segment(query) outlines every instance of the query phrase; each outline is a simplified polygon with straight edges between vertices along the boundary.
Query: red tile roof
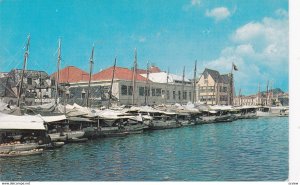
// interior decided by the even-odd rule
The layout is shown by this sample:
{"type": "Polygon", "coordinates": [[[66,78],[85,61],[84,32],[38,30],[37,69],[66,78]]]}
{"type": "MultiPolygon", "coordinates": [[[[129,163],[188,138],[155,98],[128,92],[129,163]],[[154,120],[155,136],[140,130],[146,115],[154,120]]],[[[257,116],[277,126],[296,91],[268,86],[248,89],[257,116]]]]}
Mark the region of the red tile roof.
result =
{"type": "MultiPolygon", "coordinates": [[[[86,72],[74,66],[69,66],[60,70],[59,73],[60,77],[59,78],[59,82],[62,83],[71,82],[69,83],[83,81],[88,81],[89,77],[89,73],[86,72]]],[[[57,75],[57,72],[56,72],[52,74],[51,77],[52,78],[56,79],[57,75]]]]}
{"type": "MultiPolygon", "coordinates": [[[[115,70],[115,75],[114,79],[125,80],[129,80],[131,81],[133,77],[133,71],[129,69],[120,67],[116,67],[115,70]]],[[[113,71],[113,67],[111,67],[97,73],[92,76],[93,80],[110,80],[112,79],[113,71]]],[[[145,81],[148,80],[144,77],[138,74],[136,74],[136,80],[139,81],[145,81]]]]}
{"type": "MultiPolygon", "coordinates": [[[[155,66],[151,66],[149,69],[149,72],[152,73],[156,73],[161,72],[160,68],[159,68],[155,66]]],[[[137,73],[140,74],[146,74],[147,72],[147,70],[141,69],[137,69],[137,73]]]]}
{"type": "Polygon", "coordinates": [[[156,66],[151,66],[149,71],[152,73],[156,73],[161,72],[160,68],[156,66]]]}

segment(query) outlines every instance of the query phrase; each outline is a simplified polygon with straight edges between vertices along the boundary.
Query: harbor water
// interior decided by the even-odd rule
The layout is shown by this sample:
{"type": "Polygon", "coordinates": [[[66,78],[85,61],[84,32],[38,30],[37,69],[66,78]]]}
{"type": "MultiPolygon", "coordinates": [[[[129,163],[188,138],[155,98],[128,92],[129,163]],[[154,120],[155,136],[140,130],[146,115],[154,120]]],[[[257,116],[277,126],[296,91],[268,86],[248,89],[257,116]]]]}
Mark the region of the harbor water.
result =
{"type": "Polygon", "coordinates": [[[119,181],[243,181],[285,181],[288,177],[288,117],[275,117],[244,120],[239,120],[227,123],[206,124],[167,130],[147,131],[142,134],[132,135],[124,137],[108,138],[93,140],[83,143],[69,144],[58,149],[45,151],[42,155],[18,157],[14,158],[0,158],[0,181],[119,181]]]}

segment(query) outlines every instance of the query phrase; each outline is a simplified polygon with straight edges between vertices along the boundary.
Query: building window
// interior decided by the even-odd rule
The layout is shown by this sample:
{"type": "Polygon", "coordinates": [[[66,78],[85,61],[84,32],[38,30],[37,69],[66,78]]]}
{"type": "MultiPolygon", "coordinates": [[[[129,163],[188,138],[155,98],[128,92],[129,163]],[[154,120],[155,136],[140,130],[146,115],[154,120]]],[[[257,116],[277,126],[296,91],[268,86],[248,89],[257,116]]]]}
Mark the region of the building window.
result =
{"type": "Polygon", "coordinates": [[[151,89],[152,93],[152,96],[155,96],[155,89],[153,88],[151,89]]]}
{"type": "Polygon", "coordinates": [[[121,95],[127,95],[127,86],[125,85],[121,85],[121,95]]]}
{"type": "Polygon", "coordinates": [[[32,85],[32,78],[27,78],[27,83],[28,85],[32,85]]]}
{"type": "Polygon", "coordinates": [[[185,90],[183,93],[183,99],[186,100],[187,98],[187,92],[185,90]]]}
{"type": "Polygon", "coordinates": [[[170,93],[168,89],[166,92],[167,100],[171,99],[170,98],[170,93]]]}
{"type": "Polygon", "coordinates": [[[178,91],[178,98],[180,101],[181,97],[181,91],[178,91]]]}
{"type": "Polygon", "coordinates": [[[173,98],[175,101],[176,97],[176,93],[177,92],[173,91],[173,98]]]}
{"type": "Polygon", "coordinates": [[[128,95],[132,95],[133,91],[133,86],[128,86],[128,95]]]}
{"type": "Polygon", "coordinates": [[[192,93],[190,91],[189,93],[189,98],[190,102],[192,98],[192,93]]]}
{"type": "Polygon", "coordinates": [[[144,96],[145,92],[145,88],[143,87],[139,87],[139,96],[144,96]]]}
{"type": "Polygon", "coordinates": [[[56,81],[53,79],[51,79],[51,86],[55,86],[56,85],[56,81]]]}
{"type": "Polygon", "coordinates": [[[156,89],[156,96],[161,96],[161,89],[156,89]]]}

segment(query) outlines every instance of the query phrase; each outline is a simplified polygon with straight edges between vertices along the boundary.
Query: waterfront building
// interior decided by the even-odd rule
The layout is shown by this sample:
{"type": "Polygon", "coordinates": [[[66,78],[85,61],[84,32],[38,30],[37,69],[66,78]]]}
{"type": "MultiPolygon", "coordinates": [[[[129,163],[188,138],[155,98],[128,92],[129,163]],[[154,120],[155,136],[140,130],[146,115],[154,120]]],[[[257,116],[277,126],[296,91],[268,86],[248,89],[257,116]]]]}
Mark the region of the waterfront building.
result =
{"type": "MultiPolygon", "coordinates": [[[[126,68],[116,66],[115,69],[113,84],[112,81],[114,67],[112,66],[93,75],[90,85],[90,98],[92,106],[100,106],[107,105],[111,91],[112,99],[111,103],[121,105],[146,105],[163,104],[186,103],[192,100],[192,82],[185,78],[182,84],[182,77],[172,74],[167,74],[166,72],[162,72],[157,66],[150,66],[147,79],[147,70],[141,69],[136,69],[135,85],[135,89],[133,89],[133,70],[126,68]]],[[[66,91],[67,103],[76,103],[82,105],[84,105],[88,88],[88,73],[73,66],[69,66],[59,71],[61,77],[59,81],[61,83],[67,83],[69,87],[66,91]],[[70,75],[75,73],[77,75],[70,75]]],[[[50,76],[56,79],[56,72],[50,76]]]]}
{"type": "Polygon", "coordinates": [[[252,95],[244,96],[246,95],[241,95],[234,97],[234,105],[237,106],[249,106],[247,105],[256,106],[289,106],[289,97],[288,93],[284,93],[283,91],[279,90],[279,92],[275,90],[271,89],[269,93],[263,92],[252,95]]]}
{"type": "Polygon", "coordinates": [[[230,90],[233,85],[233,79],[231,83],[231,78],[232,78],[231,74],[223,74],[221,75],[218,71],[206,68],[205,69],[201,75],[196,87],[197,101],[201,101],[199,102],[202,103],[209,105],[231,105],[231,99],[233,99],[234,92],[230,90]]]}
{"type": "MultiPolygon", "coordinates": [[[[38,103],[48,102],[51,101],[55,81],[51,80],[49,75],[45,71],[31,70],[25,70],[24,73],[22,89],[22,93],[21,97],[26,105],[32,105],[38,103]]],[[[0,97],[3,102],[13,105],[17,104],[17,99],[22,76],[22,69],[14,69],[7,73],[2,73],[0,80],[0,97]]]]}

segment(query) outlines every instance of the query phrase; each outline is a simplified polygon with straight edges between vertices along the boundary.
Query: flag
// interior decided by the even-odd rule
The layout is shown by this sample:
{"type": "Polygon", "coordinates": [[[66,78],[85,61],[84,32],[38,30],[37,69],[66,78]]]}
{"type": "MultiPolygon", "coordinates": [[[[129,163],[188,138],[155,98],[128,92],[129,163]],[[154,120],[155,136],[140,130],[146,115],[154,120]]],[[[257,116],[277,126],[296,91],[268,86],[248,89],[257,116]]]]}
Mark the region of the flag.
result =
{"type": "Polygon", "coordinates": [[[233,69],[236,71],[238,71],[238,68],[237,67],[233,62],[232,66],[233,64],[233,69]]]}

